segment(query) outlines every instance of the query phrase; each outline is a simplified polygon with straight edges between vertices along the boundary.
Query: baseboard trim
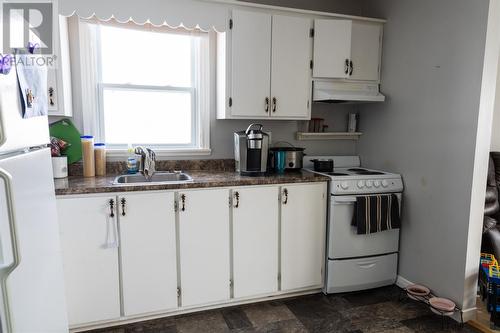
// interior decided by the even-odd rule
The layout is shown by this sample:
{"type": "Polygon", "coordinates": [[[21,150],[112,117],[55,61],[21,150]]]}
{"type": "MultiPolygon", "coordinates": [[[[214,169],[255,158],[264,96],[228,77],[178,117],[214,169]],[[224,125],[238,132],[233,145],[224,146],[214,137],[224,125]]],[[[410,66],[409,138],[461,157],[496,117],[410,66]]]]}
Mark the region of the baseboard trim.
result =
{"type": "Polygon", "coordinates": [[[399,287],[403,289],[412,284],[415,284],[405,278],[399,275],[398,274],[396,281],[396,285],[399,287]]]}
{"type": "MultiPolygon", "coordinates": [[[[474,308],[462,309],[463,323],[467,322],[476,318],[476,307],[472,307],[474,308]]],[[[414,284],[413,282],[409,280],[402,276],[398,275],[397,277],[396,284],[399,287],[404,289],[405,288],[410,285],[414,284]]],[[[451,318],[458,322],[461,322],[462,317],[461,319],[460,313],[455,313],[451,318]]]]}
{"type": "Polygon", "coordinates": [[[462,311],[463,315],[463,319],[465,323],[466,322],[476,319],[476,316],[477,308],[475,307],[471,308],[469,308],[462,311]]]}
{"type": "Polygon", "coordinates": [[[230,300],[222,303],[186,308],[181,308],[161,313],[140,315],[132,317],[122,317],[117,319],[72,326],[69,331],[71,333],[84,332],[84,331],[107,328],[129,324],[142,321],[158,319],[179,315],[215,309],[262,302],[270,301],[314,294],[321,293],[322,289],[314,288],[316,289],[305,289],[286,292],[280,292],[257,298],[253,298],[230,300]]]}

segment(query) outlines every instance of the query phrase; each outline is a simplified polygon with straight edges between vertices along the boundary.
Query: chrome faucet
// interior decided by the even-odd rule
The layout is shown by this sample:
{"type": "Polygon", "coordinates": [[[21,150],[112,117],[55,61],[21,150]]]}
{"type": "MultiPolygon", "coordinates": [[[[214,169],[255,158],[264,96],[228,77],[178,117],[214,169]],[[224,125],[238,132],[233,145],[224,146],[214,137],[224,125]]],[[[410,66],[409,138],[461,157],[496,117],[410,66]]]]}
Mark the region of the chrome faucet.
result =
{"type": "Polygon", "coordinates": [[[139,171],[143,174],[148,181],[152,181],[151,180],[153,176],[156,171],[155,167],[156,161],[156,155],[154,151],[148,148],[146,148],[139,146],[135,148],[134,153],[141,156],[140,165],[139,171]]]}

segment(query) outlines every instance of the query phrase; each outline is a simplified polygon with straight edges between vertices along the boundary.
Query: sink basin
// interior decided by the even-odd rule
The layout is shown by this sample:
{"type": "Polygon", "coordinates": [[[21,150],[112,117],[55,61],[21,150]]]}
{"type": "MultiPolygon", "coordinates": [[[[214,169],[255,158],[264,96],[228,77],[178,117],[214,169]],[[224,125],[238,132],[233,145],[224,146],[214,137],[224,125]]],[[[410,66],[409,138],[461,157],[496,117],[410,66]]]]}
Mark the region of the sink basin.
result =
{"type": "Polygon", "coordinates": [[[121,175],[115,178],[113,182],[114,185],[133,184],[137,185],[146,184],[175,184],[191,182],[193,181],[192,177],[185,173],[179,172],[156,172],[153,176],[151,180],[147,180],[145,176],[139,173],[137,174],[133,174],[121,175]]]}

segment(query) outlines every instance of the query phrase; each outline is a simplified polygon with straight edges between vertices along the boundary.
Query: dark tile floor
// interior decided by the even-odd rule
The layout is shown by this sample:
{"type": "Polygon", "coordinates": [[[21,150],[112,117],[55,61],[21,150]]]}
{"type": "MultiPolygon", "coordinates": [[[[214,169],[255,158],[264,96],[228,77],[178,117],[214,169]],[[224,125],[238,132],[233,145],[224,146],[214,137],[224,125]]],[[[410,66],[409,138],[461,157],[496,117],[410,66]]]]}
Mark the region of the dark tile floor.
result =
{"type": "Polygon", "coordinates": [[[325,332],[346,333],[359,333],[390,332],[394,333],[453,332],[476,332],[466,325],[462,328],[450,319],[446,320],[443,327],[443,323],[440,317],[433,314],[427,307],[407,299],[399,301],[400,289],[394,286],[367,291],[327,296],[320,294],[234,307],[166,318],[100,330],[91,331],[94,333],[177,333],[200,332],[204,333],[221,332],[262,332],[321,333],[325,332]]]}

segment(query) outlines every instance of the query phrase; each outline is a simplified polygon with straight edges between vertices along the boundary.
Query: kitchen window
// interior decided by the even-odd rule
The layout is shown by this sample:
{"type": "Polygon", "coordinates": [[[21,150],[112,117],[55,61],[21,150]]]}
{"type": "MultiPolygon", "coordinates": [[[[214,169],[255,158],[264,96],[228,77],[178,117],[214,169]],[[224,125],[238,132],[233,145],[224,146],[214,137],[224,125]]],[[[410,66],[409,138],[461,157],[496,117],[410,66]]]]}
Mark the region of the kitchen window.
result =
{"type": "Polygon", "coordinates": [[[128,145],[143,145],[151,148],[161,155],[209,154],[209,106],[208,102],[209,70],[209,34],[198,30],[190,30],[165,26],[157,27],[150,24],[120,23],[113,21],[102,22],[93,19],[79,21],[80,50],[84,50],[80,60],[82,69],[81,73],[84,93],[86,85],[88,96],[82,96],[82,103],[89,103],[83,99],[88,98],[95,103],[95,114],[86,114],[83,108],[85,131],[93,133],[99,141],[106,142],[109,155],[124,155],[128,145]]]}

